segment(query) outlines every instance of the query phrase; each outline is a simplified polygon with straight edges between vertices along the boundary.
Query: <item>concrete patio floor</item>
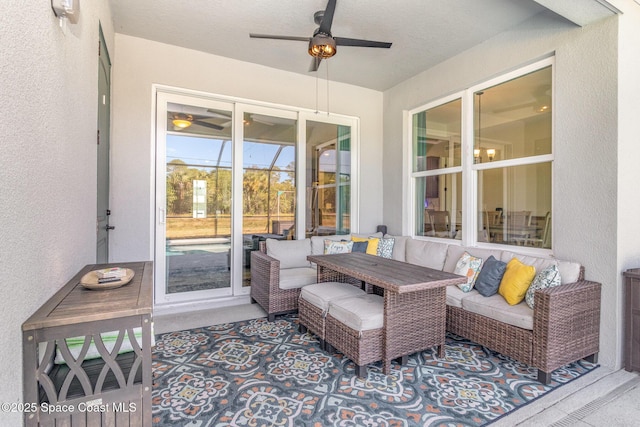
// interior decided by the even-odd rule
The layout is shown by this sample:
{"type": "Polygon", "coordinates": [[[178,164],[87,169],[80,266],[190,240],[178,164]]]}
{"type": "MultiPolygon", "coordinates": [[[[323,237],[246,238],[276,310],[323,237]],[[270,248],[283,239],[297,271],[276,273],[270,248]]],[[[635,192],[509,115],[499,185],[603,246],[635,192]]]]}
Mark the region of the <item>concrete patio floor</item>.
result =
{"type": "MultiPolygon", "coordinates": [[[[501,427],[522,426],[567,427],[599,427],[640,426],[640,373],[621,370],[613,370],[601,366],[593,371],[517,410],[513,413],[490,425],[501,427]]],[[[154,328],[156,334],[229,322],[233,322],[266,316],[265,312],[256,304],[247,304],[206,311],[199,311],[185,314],[158,316],[154,317],[154,328]]]]}

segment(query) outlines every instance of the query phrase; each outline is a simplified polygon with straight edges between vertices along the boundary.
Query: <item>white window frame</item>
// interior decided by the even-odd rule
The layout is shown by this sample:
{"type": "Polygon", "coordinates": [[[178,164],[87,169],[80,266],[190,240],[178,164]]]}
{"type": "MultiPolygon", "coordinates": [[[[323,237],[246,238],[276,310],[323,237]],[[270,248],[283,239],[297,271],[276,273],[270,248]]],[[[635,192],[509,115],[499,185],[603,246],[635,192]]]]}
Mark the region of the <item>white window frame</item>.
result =
{"type": "MultiPolygon", "coordinates": [[[[437,241],[443,243],[513,251],[515,246],[502,244],[478,241],[478,171],[552,162],[551,175],[552,190],[551,199],[552,213],[554,204],[553,188],[554,134],[554,113],[552,108],[551,125],[551,154],[532,156],[474,164],[473,160],[474,140],[474,94],[478,92],[550,66],[552,74],[552,104],[555,92],[555,62],[553,56],[535,62],[481,83],[422,105],[411,110],[405,110],[403,119],[405,132],[403,154],[404,186],[403,191],[404,205],[408,206],[403,219],[403,233],[417,239],[437,241]],[[462,99],[462,118],[461,141],[462,157],[460,166],[417,172],[413,172],[413,115],[445,104],[457,99],[462,99]],[[416,180],[423,177],[444,175],[462,172],[462,239],[455,239],[416,235],[415,225],[416,215],[416,180]]],[[[517,246],[518,252],[548,256],[552,254],[552,249],[524,247],[517,246]]],[[[552,231],[552,248],[554,235],[552,231]]]]}

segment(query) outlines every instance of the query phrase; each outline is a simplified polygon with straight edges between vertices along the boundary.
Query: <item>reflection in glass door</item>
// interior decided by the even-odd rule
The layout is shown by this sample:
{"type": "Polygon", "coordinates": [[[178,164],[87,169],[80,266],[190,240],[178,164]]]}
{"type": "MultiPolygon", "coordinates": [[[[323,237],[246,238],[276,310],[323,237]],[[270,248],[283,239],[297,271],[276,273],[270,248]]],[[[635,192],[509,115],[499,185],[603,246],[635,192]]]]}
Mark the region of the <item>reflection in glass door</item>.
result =
{"type": "Polygon", "coordinates": [[[306,223],[308,235],[349,234],[352,227],[351,220],[351,126],[317,122],[308,120],[306,124],[307,134],[307,206],[306,223]]]}
{"type": "Polygon", "coordinates": [[[295,238],[296,196],[296,156],[297,124],[296,115],[286,112],[252,108],[243,114],[243,131],[242,154],[243,164],[242,209],[243,263],[244,269],[243,286],[250,286],[250,252],[259,249],[259,242],[271,238],[280,240],[295,238]]]}
{"type": "MultiPolygon", "coordinates": [[[[163,104],[166,108],[162,120],[164,143],[158,146],[158,160],[163,159],[164,167],[164,193],[158,192],[159,217],[157,235],[157,240],[164,240],[164,245],[157,244],[157,249],[156,262],[165,263],[156,280],[164,283],[160,288],[165,301],[176,301],[196,298],[200,296],[231,295],[231,250],[232,141],[232,109],[230,105],[214,103],[200,104],[197,100],[188,102],[173,102],[175,96],[163,104]]],[[[159,93],[158,99],[161,103],[166,98],[159,93]]],[[[158,170],[158,185],[161,178],[158,170]]]]}

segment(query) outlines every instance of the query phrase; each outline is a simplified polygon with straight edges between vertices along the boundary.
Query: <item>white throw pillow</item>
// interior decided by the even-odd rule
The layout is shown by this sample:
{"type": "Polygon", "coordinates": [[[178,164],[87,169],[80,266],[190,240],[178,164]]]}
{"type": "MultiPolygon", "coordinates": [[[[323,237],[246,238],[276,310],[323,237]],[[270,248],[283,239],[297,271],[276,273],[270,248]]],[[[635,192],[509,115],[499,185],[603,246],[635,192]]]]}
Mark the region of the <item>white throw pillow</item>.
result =
{"type": "Polygon", "coordinates": [[[455,269],[453,273],[467,277],[467,282],[462,284],[458,284],[458,287],[465,292],[470,292],[473,288],[476,279],[481,269],[483,260],[479,258],[471,256],[468,252],[464,252],[458,261],[455,269]]]}
{"type": "Polygon", "coordinates": [[[349,253],[352,251],[353,241],[335,241],[327,239],[324,243],[325,243],[325,247],[324,252],[326,254],[336,254],[349,253]]]}

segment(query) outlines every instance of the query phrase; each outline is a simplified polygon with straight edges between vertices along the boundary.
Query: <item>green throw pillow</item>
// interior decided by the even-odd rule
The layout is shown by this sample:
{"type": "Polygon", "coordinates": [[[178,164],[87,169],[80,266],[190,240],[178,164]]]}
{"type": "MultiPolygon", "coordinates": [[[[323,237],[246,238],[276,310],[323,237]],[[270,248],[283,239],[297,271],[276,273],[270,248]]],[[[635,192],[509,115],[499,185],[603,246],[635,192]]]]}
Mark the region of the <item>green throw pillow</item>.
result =
{"type": "Polygon", "coordinates": [[[393,249],[395,241],[395,238],[381,238],[379,241],[377,251],[377,256],[385,258],[392,258],[393,249]]]}
{"type": "Polygon", "coordinates": [[[557,286],[561,284],[561,277],[556,265],[551,265],[538,273],[526,293],[525,300],[528,306],[532,309],[534,308],[534,299],[535,291],[552,287],[557,286]]]}

